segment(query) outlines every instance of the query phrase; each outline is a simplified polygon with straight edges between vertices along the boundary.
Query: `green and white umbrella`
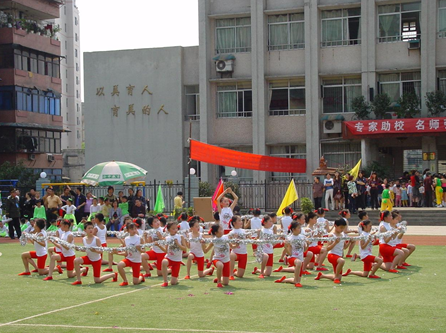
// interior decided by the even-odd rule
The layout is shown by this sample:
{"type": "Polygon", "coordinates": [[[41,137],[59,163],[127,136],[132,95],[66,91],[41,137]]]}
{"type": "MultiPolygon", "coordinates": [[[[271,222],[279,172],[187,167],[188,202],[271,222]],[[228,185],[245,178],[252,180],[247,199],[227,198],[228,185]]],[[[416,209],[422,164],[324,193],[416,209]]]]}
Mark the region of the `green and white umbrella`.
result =
{"type": "Polygon", "coordinates": [[[121,185],[125,182],[140,181],[144,180],[147,173],[147,171],[133,164],[125,162],[114,161],[110,162],[105,162],[97,164],[86,172],[81,181],[83,183],[95,186],[97,185],[104,186],[117,185],[121,185]]]}

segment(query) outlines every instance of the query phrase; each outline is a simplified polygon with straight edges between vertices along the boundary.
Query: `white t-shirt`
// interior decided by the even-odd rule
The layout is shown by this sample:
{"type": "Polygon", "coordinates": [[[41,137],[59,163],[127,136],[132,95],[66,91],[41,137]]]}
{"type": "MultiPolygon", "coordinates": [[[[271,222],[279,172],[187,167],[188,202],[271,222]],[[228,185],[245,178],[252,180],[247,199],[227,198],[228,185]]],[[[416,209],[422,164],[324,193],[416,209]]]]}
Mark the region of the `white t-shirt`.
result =
{"type": "Polygon", "coordinates": [[[83,243],[86,248],[87,248],[86,252],[89,259],[94,262],[100,260],[101,260],[101,255],[100,253],[92,252],[89,248],[98,246],[97,245],[96,242],[97,237],[93,237],[93,239],[91,243],[89,245],[87,242],[87,237],[84,237],[83,239],[83,243]]]}
{"type": "MultiPolygon", "coordinates": [[[[273,254],[274,250],[273,249],[273,245],[270,243],[265,243],[262,245],[263,251],[264,253],[269,254],[273,254]]],[[[273,233],[272,229],[262,228],[262,233],[264,234],[273,235],[273,233]]]]}
{"type": "MultiPolygon", "coordinates": [[[[157,229],[152,229],[154,230],[153,234],[151,234],[152,241],[154,242],[159,240],[161,238],[159,238],[157,233],[158,231],[161,235],[163,233],[163,229],[164,228],[160,227],[157,229]]],[[[156,253],[164,253],[158,246],[154,245],[152,246],[152,250],[156,253]]]]}
{"type": "MultiPolygon", "coordinates": [[[[370,241],[367,245],[365,249],[362,249],[362,247],[360,244],[360,258],[361,260],[367,257],[368,256],[372,255],[372,253],[373,241],[370,241]]],[[[369,235],[370,234],[364,231],[362,232],[362,236],[368,237],[369,235]]]]}
{"type": "Polygon", "coordinates": [[[64,206],[63,206],[60,208],[66,212],[66,214],[74,214],[74,213],[76,209],[77,208],[73,205],[70,206],[66,205],[64,206]]]}
{"type": "MultiPolygon", "coordinates": [[[[224,243],[222,244],[218,243],[214,243],[214,253],[213,260],[218,260],[222,262],[223,263],[229,262],[230,260],[230,247],[228,243],[224,243]]],[[[228,237],[229,236],[225,235],[220,238],[215,238],[213,239],[222,240],[228,240],[228,237]]]]}
{"type": "Polygon", "coordinates": [[[185,221],[183,221],[179,224],[180,230],[186,230],[186,231],[190,229],[190,227],[189,222],[185,221]]]}
{"type": "Polygon", "coordinates": [[[100,239],[101,243],[101,244],[105,244],[107,242],[106,239],[107,229],[104,225],[102,230],[101,228],[100,228],[96,225],[94,228],[98,230],[96,236],[100,239]]]}
{"type": "MultiPolygon", "coordinates": [[[[329,254],[334,254],[343,257],[344,249],[345,242],[341,240],[341,241],[334,246],[329,252],[329,254]]],[[[342,233],[341,236],[342,238],[344,235],[344,233],[342,233]]],[[[338,236],[334,235],[333,235],[334,237],[339,238],[338,236]]]]}
{"type": "Polygon", "coordinates": [[[251,224],[251,229],[254,230],[261,229],[262,225],[261,224],[261,219],[258,217],[253,217],[250,222],[251,224]]]}
{"type": "Polygon", "coordinates": [[[288,236],[287,237],[288,241],[292,242],[291,243],[291,257],[296,258],[302,261],[304,260],[303,254],[304,252],[304,247],[305,237],[301,234],[300,234],[296,236],[292,234],[288,236]],[[300,242],[292,243],[293,240],[298,240],[303,242],[300,242]]]}
{"type": "Polygon", "coordinates": [[[93,206],[95,205],[91,205],[90,208],[90,213],[96,213],[101,211],[101,206],[99,205],[93,206]]]}
{"type": "MultiPolygon", "coordinates": [[[[391,230],[391,227],[389,223],[382,221],[381,221],[379,225],[379,229],[381,229],[381,226],[384,226],[386,230],[387,231],[391,230]]],[[[380,237],[379,242],[381,244],[388,244],[384,242],[384,237],[380,237]]]]}
{"type": "MultiPolygon", "coordinates": [[[[58,228],[56,232],[56,237],[60,238],[61,239],[62,239],[64,232],[60,229],[62,228],[58,228]]],[[[54,247],[55,252],[57,253],[61,253],[61,251],[58,247],[54,247]]]]}
{"type": "Polygon", "coordinates": [[[283,233],[287,233],[288,232],[288,228],[289,226],[292,222],[292,217],[290,216],[283,216],[282,221],[281,219],[282,225],[282,231],[283,233]]]}
{"type": "MultiPolygon", "coordinates": [[[[126,258],[131,261],[135,263],[141,263],[141,253],[136,249],[132,250],[128,249],[130,250],[127,250],[127,254],[126,258]]],[[[125,244],[127,247],[132,246],[137,246],[141,244],[141,239],[139,235],[136,235],[132,236],[127,236],[125,239],[125,244]]]]}
{"type": "MultiPolygon", "coordinates": [[[[42,246],[35,241],[34,244],[35,251],[37,256],[40,257],[47,255],[47,241],[46,239],[44,240],[45,246],[42,246]]],[[[41,230],[41,232],[37,234],[37,237],[47,237],[47,234],[45,230],[41,230]]]]}
{"type": "MultiPolygon", "coordinates": [[[[175,243],[173,244],[168,246],[166,258],[170,259],[171,261],[175,261],[177,262],[182,261],[182,251],[175,243]]],[[[166,241],[168,242],[172,241],[176,239],[180,245],[182,240],[182,235],[175,234],[174,236],[170,235],[166,237],[166,241]]]]}
{"type": "Polygon", "coordinates": [[[228,230],[231,229],[230,222],[229,222],[233,215],[233,212],[231,208],[229,207],[225,207],[221,209],[220,216],[220,225],[222,225],[224,230],[228,230]]]}
{"type": "MultiPolygon", "coordinates": [[[[204,257],[204,252],[202,246],[202,244],[203,243],[194,241],[189,243],[190,245],[190,252],[193,253],[195,257],[200,257],[198,258],[204,257]]],[[[191,232],[189,235],[189,240],[194,238],[193,234],[191,232]]],[[[201,233],[199,233],[199,235],[197,238],[201,240],[203,238],[201,233]]]]}
{"type": "MultiPolygon", "coordinates": [[[[230,237],[237,239],[246,239],[246,234],[244,229],[234,229],[227,235],[230,237]]],[[[233,252],[237,254],[247,254],[247,249],[246,244],[238,244],[238,246],[237,247],[233,249],[233,252]]]]}
{"type": "MultiPolygon", "coordinates": [[[[71,249],[67,250],[62,246],[62,253],[64,257],[70,257],[75,255],[75,253],[74,249],[70,248],[71,249]]],[[[69,235],[72,235],[71,231],[67,231],[62,234],[61,240],[68,242],[68,240],[67,240],[69,235]]],[[[74,244],[74,236],[71,243],[72,244],[74,244]]]]}

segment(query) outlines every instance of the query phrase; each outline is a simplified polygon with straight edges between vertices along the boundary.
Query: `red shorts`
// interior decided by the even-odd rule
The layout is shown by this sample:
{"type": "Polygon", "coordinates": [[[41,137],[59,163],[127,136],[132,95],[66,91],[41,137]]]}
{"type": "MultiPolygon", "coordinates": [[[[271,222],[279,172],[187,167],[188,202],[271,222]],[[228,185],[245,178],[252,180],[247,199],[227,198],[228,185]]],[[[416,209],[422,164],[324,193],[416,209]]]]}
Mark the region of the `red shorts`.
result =
{"type": "Polygon", "coordinates": [[[283,248],[284,247],[284,243],[278,243],[274,245],[273,248],[283,248]]]}
{"type": "Polygon", "coordinates": [[[177,278],[178,278],[181,265],[181,262],[179,261],[173,261],[167,258],[164,259],[167,259],[169,263],[168,266],[172,267],[171,268],[171,276],[177,278]]]}
{"type": "Polygon", "coordinates": [[[162,252],[163,253],[156,253],[156,252],[152,250],[145,252],[148,254],[149,258],[149,260],[156,260],[157,264],[156,263],[157,270],[161,270],[162,262],[166,254],[162,252]]]}
{"type": "Polygon", "coordinates": [[[235,261],[239,262],[238,263],[238,268],[241,269],[246,269],[248,256],[247,254],[236,254],[237,257],[235,261]]]}
{"type": "MultiPolygon", "coordinates": [[[[334,254],[328,254],[327,258],[330,263],[332,264],[333,268],[334,274],[336,274],[336,270],[338,263],[339,262],[337,262],[339,258],[343,258],[342,257],[334,254]]],[[[342,270],[341,273],[342,275],[342,270]]]]}
{"type": "Polygon", "coordinates": [[[379,246],[379,250],[382,257],[384,263],[391,262],[392,262],[394,258],[394,254],[396,247],[393,247],[387,244],[380,244],[379,246]]]}
{"type": "Polygon", "coordinates": [[[121,261],[124,262],[126,265],[126,267],[132,267],[132,271],[134,279],[135,278],[139,278],[140,274],[140,271],[141,263],[137,263],[133,262],[130,260],[126,258],[125,258],[121,261]]]}
{"type": "Polygon", "coordinates": [[[197,264],[197,270],[200,271],[204,271],[204,256],[202,257],[198,257],[194,254],[191,251],[191,253],[194,257],[193,261],[194,260],[195,260],[197,264]]]}
{"type": "Polygon", "coordinates": [[[315,262],[315,256],[320,254],[322,247],[322,245],[316,245],[318,246],[313,246],[308,248],[308,252],[309,251],[313,252],[313,257],[312,257],[310,262],[313,263],[315,262]]]}
{"type": "Polygon", "coordinates": [[[274,256],[273,254],[268,254],[268,260],[266,266],[271,266],[271,267],[273,266],[273,262],[274,256]]]}
{"type": "MultiPolygon", "coordinates": [[[[224,266],[223,265],[222,277],[229,277],[230,275],[230,263],[229,261],[225,263],[222,262],[224,266]]],[[[218,266],[216,265],[219,260],[213,260],[212,262],[215,267],[218,266]]]]}
{"type": "Polygon", "coordinates": [[[408,246],[408,244],[402,243],[398,244],[396,246],[397,249],[407,248],[408,246]]]}
{"type": "Polygon", "coordinates": [[[375,256],[370,255],[363,259],[362,260],[364,264],[364,271],[366,272],[371,271],[372,267],[373,264],[375,260],[375,256]]]}
{"type": "Polygon", "coordinates": [[[70,271],[74,270],[74,265],[75,255],[69,257],[65,257],[62,253],[59,253],[60,259],[61,257],[60,262],[66,262],[66,268],[69,272],[70,271]]]}
{"type": "MultiPolygon", "coordinates": [[[[288,260],[288,266],[291,267],[295,267],[295,261],[299,258],[289,257],[288,260]]],[[[303,261],[300,269],[300,276],[302,276],[303,270],[303,261]]]]}
{"type": "Polygon", "coordinates": [[[379,239],[377,239],[373,242],[373,246],[375,246],[379,245],[379,239]]]}
{"type": "Polygon", "coordinates": [[[38,269],[43,269],[45,268],[45,264],[47,257],[47,255],[42,256],[38,257],[36,253],[36,251],[29,251],[31,258],[37,259],[37,265],[38,269]]]}
{"type": "Polygon", "coordinates": [[[95,278],[99,278],[101,273],[101,266],[102,260],[92,261],[90,260],[88,256],[84,256],[80,258],[83,260],[83,264],[85,264],[92,265],[93,269],[93,275],[95,278]]]}

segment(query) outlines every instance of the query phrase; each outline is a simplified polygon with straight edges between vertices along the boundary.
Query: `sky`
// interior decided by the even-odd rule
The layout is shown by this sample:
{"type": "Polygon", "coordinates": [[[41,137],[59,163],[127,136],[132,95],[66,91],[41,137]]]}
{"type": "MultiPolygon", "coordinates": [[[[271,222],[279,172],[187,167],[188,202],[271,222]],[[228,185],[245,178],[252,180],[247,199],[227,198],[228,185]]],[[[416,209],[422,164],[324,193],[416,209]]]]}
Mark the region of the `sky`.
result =
{"type": "Polygon", "coordinates": [[[172,46],[187,46],[198,45],[198,0],[76,0],[80,13],[80,29],[81,51],[84,52],[146,48],[172,46]]]}

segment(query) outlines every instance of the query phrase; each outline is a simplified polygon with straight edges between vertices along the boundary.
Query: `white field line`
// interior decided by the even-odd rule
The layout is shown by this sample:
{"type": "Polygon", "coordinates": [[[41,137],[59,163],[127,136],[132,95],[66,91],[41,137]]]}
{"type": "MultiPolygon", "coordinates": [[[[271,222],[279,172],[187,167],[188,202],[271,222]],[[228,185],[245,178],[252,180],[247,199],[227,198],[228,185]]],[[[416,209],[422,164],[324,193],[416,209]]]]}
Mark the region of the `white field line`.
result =
{"type": "MultiPolygon", "coordinates": [[[[20,319],[5,323],[0,323],[0,327],[16,324],[20,322],[28,320],[47,315],[79,307],[86,305],[95,303],[99,302],[124,295],[126,295],[137,292],[149,289],[150,288],[159,286],[163,285],[161,283],[139,289],[132,290],[109,296],[95,300],[89,301],[82,303],[62,308],[56,309],[51,311],[30,316],[20,319]]],[[[214,331],[217,332],[232,332],[230,331],[214,331]]],[[[177,280],[182,282],[185,278],[177,280]]],[[[252,261],[248,263],[253,263],[256,261],[252,261]]],[[[198,277],[198,275],[194,275],[193,277],[198,277]]],[[[200,333],[200,330],[196,331],[200,333]]],[[[24,325],[26,324],[21,324],[24,325]]],[[[170,329],[165,329],[168,330],[170,329]]]]}
{"type": "Polygon", "coordinates": [[[156,331],[179,332],[199,332],[222,333],[269,333],[267,332],[243,331],[221,330],[213,330],[191,329],[169,328],[146,328],[128,327],[110,326],[106,327],[96,326],[87,326],[65,325],[60,325],[38,324],[25,324],[18,323],[14,324],[10,324],[10,326],[33,327],[61,328],[91,329],[96,329],[111,330],[109,329],[118,330],[146,331],[156,331]]]}

